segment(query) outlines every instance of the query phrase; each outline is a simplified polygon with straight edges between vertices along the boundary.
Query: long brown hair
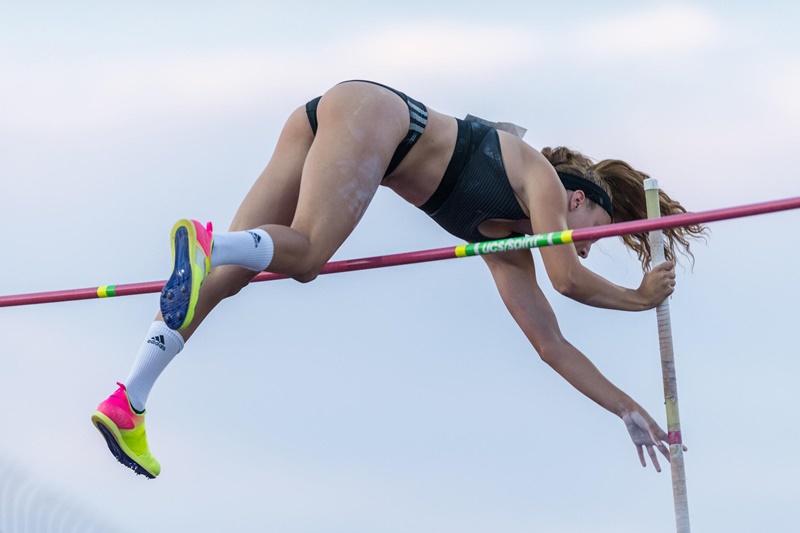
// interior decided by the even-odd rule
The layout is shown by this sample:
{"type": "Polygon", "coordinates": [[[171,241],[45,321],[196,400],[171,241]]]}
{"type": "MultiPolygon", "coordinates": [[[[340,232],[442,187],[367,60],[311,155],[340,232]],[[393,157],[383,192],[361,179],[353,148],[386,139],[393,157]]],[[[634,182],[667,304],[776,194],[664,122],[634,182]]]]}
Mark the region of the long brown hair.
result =
{"type": "MultiPolygon", "coordinates": [[[[624,161],[612,159],[603,160],[596,163],[591,159],[576,151],[563,147],[549,148],[544,148],[541,152],[557,170],[578,175],[595,183],[608,193],[612,200],[614,216],[613,222],[623,222],[648,218],[643,183],[650,176],[635,169],[624,161]]],[[[707,229],[703,226],[698,224],[682,227],[662,230],[666,238],[665,253],[667,260],[674,261],[678,251],[694,260],[690,247],[689,238],[704,238],[707,229]]],[[[651,259],[651,251],[647,233],[625,235],[621,238],[627,247],[636,253],[644,269],[648,270],[651,259]]],[[[659,191],[661,216],[685,213],[686,209],[678,202],[672,199],[664,192],[659,191]]]]}

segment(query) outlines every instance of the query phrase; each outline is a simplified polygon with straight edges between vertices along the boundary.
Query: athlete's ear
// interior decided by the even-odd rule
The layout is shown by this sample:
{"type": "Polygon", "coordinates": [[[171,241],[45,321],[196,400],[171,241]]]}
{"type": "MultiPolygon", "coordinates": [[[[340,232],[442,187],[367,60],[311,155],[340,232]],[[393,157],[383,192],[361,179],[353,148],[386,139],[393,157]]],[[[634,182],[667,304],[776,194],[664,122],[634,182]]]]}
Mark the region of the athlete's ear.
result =
{"type": "Polygon", "coordinates": [[[574,211],[583,205],[586,201],[585,193],[581,189],[576,191],[571,191],[571,195],[569,201],[569,210],[574,211]]]}

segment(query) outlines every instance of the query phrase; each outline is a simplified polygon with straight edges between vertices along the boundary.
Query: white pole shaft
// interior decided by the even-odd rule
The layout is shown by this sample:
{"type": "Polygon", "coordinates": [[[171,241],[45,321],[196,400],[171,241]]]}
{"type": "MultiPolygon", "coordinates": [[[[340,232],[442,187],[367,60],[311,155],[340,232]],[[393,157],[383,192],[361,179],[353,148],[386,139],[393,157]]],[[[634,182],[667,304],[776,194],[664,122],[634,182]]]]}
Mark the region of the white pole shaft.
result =
{"type": "MultiPolygon", "coordinates": [[[[687,490],[680,423],[676,373],[673,348],[669,300],[668,298],[657,307],[657,317],[664,392],[667,416],[674,503],[677,533],[690,533],[690,528],[687,490]]],[[[648,218],[657,218],[661,217],[660,208],[658,180],[650,178],[644,181],[648,218]]],[[[650,231],[649,240],[651,251],[651,265],[655,267],[665,261],[662,230],[650,231]]]]}

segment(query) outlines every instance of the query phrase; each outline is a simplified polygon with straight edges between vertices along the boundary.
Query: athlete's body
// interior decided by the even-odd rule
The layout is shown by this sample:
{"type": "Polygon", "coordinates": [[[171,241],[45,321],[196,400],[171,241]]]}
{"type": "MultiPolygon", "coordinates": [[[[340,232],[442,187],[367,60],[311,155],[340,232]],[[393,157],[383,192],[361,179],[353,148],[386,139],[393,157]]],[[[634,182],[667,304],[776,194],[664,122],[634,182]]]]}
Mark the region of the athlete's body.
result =
{"type": "MultiPolygon", "coordinates": [[[[371,82],[346,82],[331,88],[323,97],[295,110],[286,122],[271,159],[237,211],[228,234],[213,235],[197,224],[183,220],[174,231],[179,256],[186,242],[191,242],[186,257],[197,265],[190,275],[177,266],[162,296],[162,308],[172,329],[166,329],[160,312],[151,331],[173,348],[170,357],[140,352],[126,384],[100,406],[93,419],[122,463],[152,478],[161,470],[147,449],[142,416],[130,410],[131,405],[140,412],[156,377],[218,303],[246,286],[261,269],[283,274],[305,283],[314,279],[358,223],[380,184],[389,187],[408,202],[422,208],[450,232],[467,240],[502,238],[514,234],[550,232],[608,224],[615,221],[644,217],[641,183],[645,176],[619,161],[592,162],[579,154],[564,149],[537,151],[512,134],[459,121],[428,108],[398,92],[371,82]],[[179,289],[203,284],[198,297],[182,299],[179,289]],[[203,263],[194,261],[195,249],[203,256],[210,256],[211,274],[205,277],[203,263]],[[500,218],[484,213],[511,213],[500,218]]],[[[554,313],[538,284],[530,251],[518,251],[484,256],[504,303],[541,358],[582,393],[624,420],[644,466],[644,449],[660,472],[655,449],[667,456],[666,434],[643,408],[604,377],[591,362],[562,336],[554,313]]],[[[647,273],[638,289],[620,288],[582,266],[579,259],[588,256],[592,241],[540,249],[550,282],[560,293],[589,306],[632,311],[651,309],[672,293],[676,279],[671,261],[647,273]]],[[[698,232],[697,227],[670,233],[670,244],[686,244],[684,236],[698,232]]],[[[684,211],[680,205],[663,195],[661,209],[668,213],[684,211]]],[[[645,258],[650,252],[640,240],[625,242],[645,258]]]]}

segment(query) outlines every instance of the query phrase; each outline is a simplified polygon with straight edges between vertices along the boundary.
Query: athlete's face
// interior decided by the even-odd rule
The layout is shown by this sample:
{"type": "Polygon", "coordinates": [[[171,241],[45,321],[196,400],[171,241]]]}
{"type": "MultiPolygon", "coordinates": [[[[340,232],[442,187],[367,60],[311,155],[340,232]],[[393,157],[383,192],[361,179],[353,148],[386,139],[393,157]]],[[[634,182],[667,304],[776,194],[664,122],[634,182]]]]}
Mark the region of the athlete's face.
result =
{"type": "MultiPolygon", "coordinates": [[[[587,199],[582,191],[568,191],[569,197],[569,209],[567,215],[567,224],[570,229],[576,229],[606,225],[611,223],[611,218],[606,211],[587,199]]],[[[592,240],[573,243],[579,256],[582,258],[588,257],[591,247],[596,241],[592,240]]]]}

